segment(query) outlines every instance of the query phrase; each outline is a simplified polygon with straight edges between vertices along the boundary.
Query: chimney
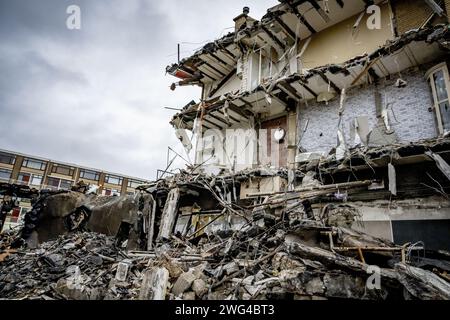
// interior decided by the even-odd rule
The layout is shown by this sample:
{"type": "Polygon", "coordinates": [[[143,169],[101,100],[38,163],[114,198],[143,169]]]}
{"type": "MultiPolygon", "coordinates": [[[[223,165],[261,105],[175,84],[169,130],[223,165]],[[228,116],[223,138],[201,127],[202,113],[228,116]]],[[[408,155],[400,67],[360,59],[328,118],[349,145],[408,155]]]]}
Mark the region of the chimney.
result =
{"type": "Polygon", "coordinates": [[[252,18],[248,15],[250,11],[249,7],[245,6],[244,8],[243,6],[243,12],[232,20],[235,22],[235,32],[239,31],[241,28],[245,28],[246,27],[251,23],[255,21],[256,20],[252,18]]]}

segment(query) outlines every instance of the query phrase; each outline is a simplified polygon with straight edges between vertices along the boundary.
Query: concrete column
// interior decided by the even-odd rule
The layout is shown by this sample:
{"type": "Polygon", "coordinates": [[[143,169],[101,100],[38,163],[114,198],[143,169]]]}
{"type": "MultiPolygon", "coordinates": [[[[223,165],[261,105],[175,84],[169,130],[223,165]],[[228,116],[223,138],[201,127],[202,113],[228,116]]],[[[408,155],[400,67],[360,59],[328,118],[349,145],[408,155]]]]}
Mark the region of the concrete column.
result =
{"type": "Polygon", "coordinates": [[[51,172],[52,166],[51,162],[47,161],[46,164],[46,168],[43,175],[41,186],[49,184],[47,182],[47,178],[48,176],[51,172]]]}
{"type": "Polygon", "coordinates": [[[19,173],[23,163],[24,157],[22,156],[16,155],[14,166],[12,171],[11,178],[13,180],[17,180],[18,178],[19,173]]]}
{"type": "Polygon", "coordinates": [[[123,178],[123,180],[121,188],[121,195],[122,195],[126,194],[127,190],[128,180],[128,178],[123,178]]]}
{"type": "Polygon", "coordinates": [[[99,188],[97,193],[100,195],[104,188],[103,186],[105,181],[105,176],[107,175],[103,172],[101,172],[99,176],[99,180],[98,182],[99,188]]]}

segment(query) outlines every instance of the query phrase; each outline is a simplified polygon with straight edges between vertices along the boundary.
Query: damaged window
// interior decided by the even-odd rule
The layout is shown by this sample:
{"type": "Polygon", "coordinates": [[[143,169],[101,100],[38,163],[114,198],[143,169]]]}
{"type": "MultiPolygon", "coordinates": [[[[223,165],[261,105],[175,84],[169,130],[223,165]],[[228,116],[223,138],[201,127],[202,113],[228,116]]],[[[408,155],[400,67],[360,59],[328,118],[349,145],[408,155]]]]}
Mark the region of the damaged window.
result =
{"type": "Polygon", "coordinates": [[[434,107],[436,113],[436,117],[438,125],[439,134],[443,134],[450,131],[450,111],[449,94],[448,94],[450,85],[449,84],[449,76],[447,66],[445,62],[436,66],[427,72],[427,76],[432,92],[434,107]]]}
{"type": "Polygon", "coordinates": [[[25,158],[23,162],[22,167],[25,167],[40,170],[45,170],[46,166],[46,163],[42,161],[25,158]]]}
{"type": "Polygon", "coordinates": [[[9,164],[11,165],[15,163],[15,156],[5,153],[0,152],[0,163],[9,164]]]}

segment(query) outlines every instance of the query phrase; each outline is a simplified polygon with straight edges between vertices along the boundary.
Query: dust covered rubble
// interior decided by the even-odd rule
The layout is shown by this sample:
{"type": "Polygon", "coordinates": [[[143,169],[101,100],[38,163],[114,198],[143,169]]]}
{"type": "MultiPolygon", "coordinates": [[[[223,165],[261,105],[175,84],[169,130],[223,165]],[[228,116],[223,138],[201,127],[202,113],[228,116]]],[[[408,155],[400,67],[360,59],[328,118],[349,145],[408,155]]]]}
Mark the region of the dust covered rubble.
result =
{"type": "Polygon", "coordinates": [[[418,268],[414,260],[405,260],[403,249],[388,242],[343,227],[329,226],[317,221],[303,220],[291,225],[287,222],[280,221],[267,228],[262,228],[253,222],[227,236],[211,235],[199,237],[194,241],[187,241],[172,235],[170,240],[160,243],[151,251],[126,251],[126,243],[118,243],[116,238],[90,232],[74,232],[43,243],[36,249],[19,248],[11,249],[8,244],[14,237],[7,234],[2,235],[0,259],[0,297],[7,299],[75,299],[79,300],[144,299],[200,299],[205,300],[229,299],[288,299],[311,300],[334,299],[450,299],[450,283],[445,278],[450,264],[444,260],[429,259],[433,268],[418,268]],[[365,249],[362,260],[359,252],[350,249],[356,245],[365,249]]]}

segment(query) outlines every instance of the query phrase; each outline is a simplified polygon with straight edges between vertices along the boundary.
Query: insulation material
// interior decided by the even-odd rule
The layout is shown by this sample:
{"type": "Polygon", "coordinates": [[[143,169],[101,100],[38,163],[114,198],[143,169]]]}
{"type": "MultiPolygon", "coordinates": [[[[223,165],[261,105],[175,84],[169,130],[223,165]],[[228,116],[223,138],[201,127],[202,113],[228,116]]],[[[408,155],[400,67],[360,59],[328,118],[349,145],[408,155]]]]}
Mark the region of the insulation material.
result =
{"type": "Polygon", "coordinates": [[[429,151],[425,153],[432,158],[436,163],[437,166],[446,177],[450,180],[450,166],[441,156],[430,151],[429,151]]]}
{"type": "Polygon", "coordinates": [[[339,129],[337,133],[338,143],[338,145],[336,149],[336,160],[342,160],[345,156],[347,148],[346,147],[345,139],[343,133],[341,129],[339,129]]]}
{"type": "Polygon", "coordinates": [[[359,116],[361,117],[356,117],[351,124],[351,137],[353,137],[353,139],[354,145],[358,145],[362,144],[367,145],[368,141],[367,142],[367,137],[370,131],[369,127],[368,116],[359,116]]]}
{"type": "Polygon", "coordinates": [[[346,91],[344,87],[341,91],[340,100],[339,108],[338,110],[338,114],[341,115],[343,114],[345,107],[344,109],[344,104],[346,97],[346,91]]]}
{"type": "Polygon", "coordinates": [[[388,171],[389,187],[389,191],[390,191],[392,195],[397,195],[396,177],[396,173],[395,168],[390,162],[388,165],[388,171]]]}
{"type": "Polygon", "coordinates": [[[176,136],[181,142],[183,146],[187,153],[189,153],[192,148],[192,144],[187,134],[186,129],[176,129],[175,132],[176,136]]]}

